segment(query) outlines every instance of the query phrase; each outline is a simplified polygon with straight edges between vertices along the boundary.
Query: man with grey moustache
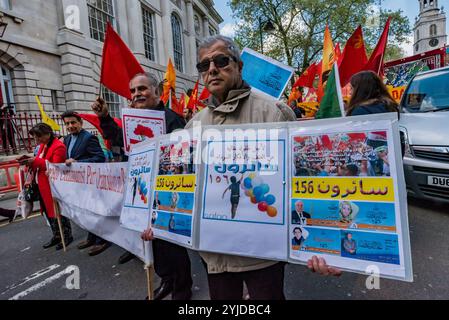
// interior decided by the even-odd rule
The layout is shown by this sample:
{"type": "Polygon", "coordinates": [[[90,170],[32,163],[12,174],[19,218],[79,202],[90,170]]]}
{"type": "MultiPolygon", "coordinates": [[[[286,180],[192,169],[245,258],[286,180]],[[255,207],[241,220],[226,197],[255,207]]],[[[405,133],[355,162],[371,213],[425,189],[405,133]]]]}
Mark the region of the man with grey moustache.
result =
{"type": "MultiPolygon", "coordinates": [[[[154,300],[161,300],[172,292],[172,300],[189,300],[192,294],[191,289],[192,284],[190,260],[186,249],[182,247],[160,239],[153,239],[153,244],[154,264],[156,272],[161,279],[161,285],[154,291],[154,300]]],[[[164,111],[165,115],[166,128],[167,134],[179,129],[183,129],[185,125],[185,121],[173,111],[165,107],[163,103],[160,99],[160,86],[158,81],[155,76],[149,73],[137,74],[130,82],[130,88],[132,100],[130,107],[137,109],[149,109],[157,111],[164,111]]],[[[121,153],[123,153],[123,134],[122,130],[115,122],[109,114],[107,106],[103,99],[99,98],[90,106],[100,120],[100,126],[103,131],[105,139],[110,140],[112,145],[120,148],[121,153]]],[[[127,252],[119,258],[119,263],[123,263],[130,260],[134,257],[131,253],[127,252]]]]}

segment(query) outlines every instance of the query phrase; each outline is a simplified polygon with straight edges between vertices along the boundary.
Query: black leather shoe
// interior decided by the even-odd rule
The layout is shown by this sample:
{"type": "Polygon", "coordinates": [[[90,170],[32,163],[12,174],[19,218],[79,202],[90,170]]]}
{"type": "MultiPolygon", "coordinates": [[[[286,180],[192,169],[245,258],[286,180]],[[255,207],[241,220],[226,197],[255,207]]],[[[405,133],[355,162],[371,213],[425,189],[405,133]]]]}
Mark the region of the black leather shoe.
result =
{"type": "Polygon", "coordinates": [[[77,245],[77,248],[81,250],[88,248],[94,245],[95,244],[95,240],[86,240],[82,242],[77,245]]]}
{"type": "Polygon", "coordinates": [[[118,263],[120,264],[124,264],[135,258],[135,255],[127,251],[128,252],[126,252],[122,255],[119,257],[118,263]]]}
{"type": "MultiPolygon", "coordinates": [[[[65,239],[65,245],[66,247],[73,242],[73,237],[72,237],[65,239]]],[[[63,245],[62,240],[56,247],[56,249],[57,251],[63,249],[63,245]]]]}
{"type": "Polygon", "coordinates": [[[173,288],[172,284],[170,282],[166,281],[164,282],[162,282],[160,286],[154,291],[154,300],[162,300],[166,297],[172,292],[173,288]]]}
{"type": "Polygon", "coordinates": [[[88,252],[89,256],[95,256],[101,253],[106,250],[106,249],[110,247],[110,242],[105,242],[105,243],[93,246],[91,250],[88,252]]]}
{"type": "Polygon", "coordinates": [[[54,246],[59,245],[57,244],[61,243],[61,239],[56,237],[53,237],[50,241],[43,245],[43,248],[46,249],[47,249],[54,246]]]}

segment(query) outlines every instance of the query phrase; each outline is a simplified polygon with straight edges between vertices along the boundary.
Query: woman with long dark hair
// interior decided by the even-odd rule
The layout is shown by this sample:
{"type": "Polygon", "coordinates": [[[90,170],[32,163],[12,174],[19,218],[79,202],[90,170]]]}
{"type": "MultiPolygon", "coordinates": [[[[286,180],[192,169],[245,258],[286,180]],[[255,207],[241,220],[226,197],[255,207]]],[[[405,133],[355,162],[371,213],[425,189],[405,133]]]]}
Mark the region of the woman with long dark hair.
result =
{"type": "Polygon", "coordinates": [[[351,99],[348,106],[347,112],[347,116],[365,115],[370,114],[393,112],[399,113],[398,105],[389,93],[387,88],[378,75],[371,71],[363,71],[356,74],[352,77],[350,82],[352,89],[351,99]]]}
{"type": "MultiPolygon", "coordinates": [[[[35,178],[38,184],[40,195],[41,212],[45,213],[45,215],[49,222],[53,235],[50,241],[42,246],[46,249],[55,246],[58,251],[63,248],[60,234],[53,203],[53,199],[49,182],[46,172],[46,161],[53,163],[65,163],[67,151],[65,144],[57,139],[51,127],[43,122],[35,126],[30,130],[29,134],[34,137],[36,141],[40,146],[36,157],[26,160],[27,164],[31,167],[36,174],[35,178]]],[[[70,222],[67,218],[61,216],[61,221],[66,245],[70,244],[73,240],[70,222]]]]}

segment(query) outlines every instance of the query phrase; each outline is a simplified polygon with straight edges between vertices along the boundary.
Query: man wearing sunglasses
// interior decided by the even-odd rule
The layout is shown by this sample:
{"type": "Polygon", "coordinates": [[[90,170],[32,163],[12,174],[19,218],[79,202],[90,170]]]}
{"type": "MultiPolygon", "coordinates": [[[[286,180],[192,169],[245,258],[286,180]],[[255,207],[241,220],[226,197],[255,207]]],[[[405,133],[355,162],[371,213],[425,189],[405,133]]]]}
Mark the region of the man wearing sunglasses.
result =
{"type": "MultiPolygon", "coordinates": [[[[186,128],[193,127],[195,121],[199,121],[203,125],[219,125],[272,122],[295,121],[296,117],[293,111],[286,105],[261,94],[254,92],[242,78],[243,63],[240,57],[240,52],[235,43],[228,37],[218,35],[205,39],[198,47],[199,61],[197,69],[212,96],[206,101],[207,107],[200,112],[187,124],[186,128]]],[[[243,295],[243,283],[245,282],[251,299],[260,300],[285,300],[283,289],[285,263],[245,257],[213,253],[199,252],[207,267],[210,296],[212,300],[241,300],[243,295]]],[[[329,268],[324,260],[315,257],[308,262],[308,268],[315,272],[337,275],[341,274],[340,270],[329,268]]]]}

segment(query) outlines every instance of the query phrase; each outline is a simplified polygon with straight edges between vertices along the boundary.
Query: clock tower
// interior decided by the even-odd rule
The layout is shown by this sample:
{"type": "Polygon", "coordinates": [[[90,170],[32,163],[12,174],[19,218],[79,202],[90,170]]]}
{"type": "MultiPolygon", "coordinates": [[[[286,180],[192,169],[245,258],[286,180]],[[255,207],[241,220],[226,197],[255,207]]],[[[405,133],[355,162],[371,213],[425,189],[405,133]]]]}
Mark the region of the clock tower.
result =
{"type": "Polygon", "coordinates": [[[444,6],[440,9],[438,6],[438,0],[418,0],[420,5],[420,11],[419,15],[416,19],[414,29],[414,54],[422,53],[431,50],[443,47],[447,44],[446,25],[446,15],[444,11],[444,6]]]}

